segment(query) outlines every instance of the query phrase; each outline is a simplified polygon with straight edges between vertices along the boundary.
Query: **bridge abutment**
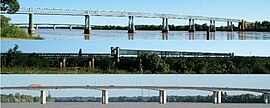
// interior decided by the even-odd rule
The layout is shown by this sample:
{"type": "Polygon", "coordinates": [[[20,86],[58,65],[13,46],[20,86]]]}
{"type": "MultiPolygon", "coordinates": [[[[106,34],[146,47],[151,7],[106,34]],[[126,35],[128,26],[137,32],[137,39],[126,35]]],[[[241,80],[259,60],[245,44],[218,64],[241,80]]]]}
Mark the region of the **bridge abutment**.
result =
{"type": "Polygon", "coordinates": [[[34,35],[35,31],[33,24],[33,14],[31,12],[29,15],[29,23],[28,30],[28,34],[32,36],[34,35]]]}
{"type": "Polygon", "coordinates": [[[193,19],[189,19],[189,32],[195,32],[195,20],[193,19]]]}
{"type": "Polygon", "coordinates": [[[41,90],[40,99],[40,104],[46,104],[46,91],[45,90],[41,90]]]}
{"type": "Polygon", "coordinates": [[[85,25],[84,34],[91,34],[92,33],[91,28],[90,19],[90,15],[85,15],[85,25]]]}
{"type": "Polygon", "coordinates": [[[103,89],[102,92],[102,104],[108,104],[109,100],[108,102],[108,90],[103,89]]]}
{"type": "Polygon", "coordinates": [[[167,102],[167,98],[166,91],[164,90],[159,90],[159,104],[166,104],[167,102]]]}
{"type": "Polygon", "coordinates": [[[269,93],[264,93],[263,96],[265,105],[266,104],[270,103],[269,102],[270,93],[269,95],[269,93]]]}
{"type": "Polygon", "coordinates": [[[168,18],[162,18],[162,33],[168,33],[169,31],[168,18]]]}
{"type": "Polygon", "coordinates": [[[135,33],[135,29],[134,20],[134,16],[129,16],[128,29],[128,33],[135,33]]]}
{"type": "Polygon", "coordinates": [[[213,91],[213,103],[216,104],[220,104],[221,102],[221,91],[213,91]]]}

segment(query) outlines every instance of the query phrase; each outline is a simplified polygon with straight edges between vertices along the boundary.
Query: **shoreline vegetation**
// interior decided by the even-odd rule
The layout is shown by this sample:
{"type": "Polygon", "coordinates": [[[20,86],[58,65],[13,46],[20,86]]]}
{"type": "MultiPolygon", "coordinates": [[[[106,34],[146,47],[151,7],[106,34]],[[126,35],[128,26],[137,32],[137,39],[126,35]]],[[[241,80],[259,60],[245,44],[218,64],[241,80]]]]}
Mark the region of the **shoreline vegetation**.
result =
{"type": "MultiPolygon", "coordinates": [[[[234,27],[234,30],[232,31],[244,31],[249,32],[247,31],[254,32],[270,32],[270,22],[268,21],[263,21],[261,22],[256,22],[257,25],[249,26],[244,30],[240,30],[238,27],[234,27]]],[[[90,28],[92,28],[92,30],[128,30],[127,26],[123,26],[109,25],[94,25],[90,28]]],[[[161,30],[162,26],[163,25],[135,25],[135,30],[149,30],[156,31],[161,30]]],[[[169,30],[172,31],[187,31],[189,30],[189,26],[187,25],[177,25],[171,24],[173,25],[169,25],[169,30]]],[[[205,24],[195,24],[195,30],[198,31],[207,31],[209,25],[205,24]]],[[[227,26],[220,26],[220,27],[216,27],[216,31],[229,31],[227,26]]],[[[53,29],[53,27],[47,26],[45,27],[39,27],[39,29],[53,29]]],[[[80,26],[75,26],[71,28],[74,29],[84,29],[84,27],[80,26]]],[[[59,29],[70,29],[70,27],[66,27],[60,26],[62,27],[56,27],[59,29]]],[[[27,26],[22,26],[22,28],[27,28],[27,26]]]]}
{"type": "MultiPolygon", "coordinates": [[[[229,95],[225,92],[221,94],[222,102],[223,103],[262,103],[263,101],[263,96],[261,95],[247,94],[233,95],[229,95]]],[[[1,94],[1,103],[30,103],[39,102],[40,98],[39,96],[23,95],[25,94],[14,93],[16,94],[1,94]]],[[[78,96],[74,97],[53,97],[49,94],[46,98],[47,102],[101,102],[101,98],[99,97],[82,97],[78,96]]],[[[168,98],[168,102],[209,102],[209,103],[213,101],[213,96],[211,95],[201,96],[203,95],[191,96],[172,96],[174,95],[166,97],[168,98]]],[[[124,96],[120,96],[118,97],[109,97],[109,102],[159,102],[159,97],[157,96],[136,96],[130,97],[124,96]]]]}
{"type": "Polygon", "coordinates": [[[95,64],[94,68],[89,66],[89,58],[83,58],[79,56],[83,53],[79,50],[78,56],[66,59],[66,64],[65,69],[61,68],[60,64],[61,58],[48,58],[39,56],[34,53],[29,55],[25,55],[20,51],[18,50],[19,46],[15,44],[15,47],[10,49],[5,55],[1,55],[1,74],[270,74],[270,57],[257,57],[253,56],[249,57],[236,56],[232,57],[171,57],[161,57],[155,54],[151,54],[147,53],[141,54],[136,57],[120,57],[120,60],[117,64],[114,57],[95,57],[95,64]]]}
{"type": "Polygon", "coordinates": [[[33,36],[29,35],[26,31],[21,28],[14,26],[9,24],[10,18],[4,17],[6,16],[1,15],[1,25],[0,32],[1,30],[0,35],[0,40],[41,40],[45,39],[43,38],[39,35],[37,36],[33,36]]]}

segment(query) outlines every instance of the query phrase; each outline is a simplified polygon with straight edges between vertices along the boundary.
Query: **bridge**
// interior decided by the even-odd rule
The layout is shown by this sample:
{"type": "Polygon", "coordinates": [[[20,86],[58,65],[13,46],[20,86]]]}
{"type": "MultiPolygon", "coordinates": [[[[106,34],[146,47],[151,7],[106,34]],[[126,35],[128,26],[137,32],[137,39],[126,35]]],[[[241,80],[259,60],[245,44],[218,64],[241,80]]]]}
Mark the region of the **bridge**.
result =
{"type": "MultiPolygon", "coordinates": [[[[114,58],[114,62],[119,64],[121,57],[132,57],[137,56],[141,54],[147,53],[152,54],[156,54],[161,57],[223,57],[225,58],[230,57],[234,57],[234,53],[218,53],[200,52],[195,52],[177,51],[165,51],[147,50],[140,50],[124,49],[120,49],[120,47],[111,47],[111,53],[80,53],[82,54],[76,53],[21,53],[22,55],[27,57],[31,56],[35,56],[49,58],[53,58],[60,59],[60,69],[64,70],[66,67],[66,60],[72,58],[82,58],[89,59],[89,67],[94,68],[95,66],[95,58],[98,57],[109,57],[114,58]]],[[[1,53],[1,57],[7,57],[8,55],[8,53],[1,53]]]]}
{"type": "Polygon", "coordinates": [[[4,90],[36,90],[40,91],[40,103],[42,104],[46,104],[46,90],[51,90],[70,89],[86,89],[101,90],[102,94],[102,104],[108,104],[109,100],[108,91],[110,90],[129,89],[140,89],[155,90],[159,91],[159,103],[162,104],[166,104],[167,102],[167,98],[166,91],[171,90],[184,90],[182,89],[189,90],[199,90],[213,92],[213,103],[215,104],[219,104],[223,101],[221,101],[222,98],[221,93],[225,91],[240,91],[253,92],[262,93],[264,98],[264,103],[269,103],[270,89],[250,88],[239,88],[219,87],[196,87],[176,86],[116,86],[112,85],[108,86],[93,86],[88,85],[84,86],[32,86],[12,87],[1,87],[1,91],[4,90]]]}
{"type": "MultiPolygon", "coordinates": [[[[57,23],[59,24],[53,23],[36,23],[34,24],[35,26],[36,31],[38,29],[39,29],[40,26],[52,26],[54,30],[58,27],[60,26],[63,27],[64,26],[65,27],[69,27],[70,31],[73,27],[84,27],[84,25],[80,24],[61,24],[57,23]]],[[[30,24],[26,23],[11,23],[11,25],[20,26],[26,26],[30,24]]]]}
{"type": "MultiPolygon", "coordinates": [[[[79,16],[85,16],[84,34],[91,34],[92,30],[91,32],[90,16],[96,16],[117,17],[127,17],[128,19],[128,33],[134,33],[135,31],[135,26],[134,19],[135,17],[142,18],[158,18],[162,19],[162,32],[165,33],[169,32],[169,19],[179,19],[188,20],[189,22],[189,32],[194,32],[195,30],[195,20],[210,21],[210,31],[214,32],[215,31],[216,31],[215,23],[216,21],[223,22],[227,22],[227,24],[228,30],[233,31],[234,26],[232,22],[237,22],[240,29],[244,30],[245,28],[245,21],[242,19],[222,18],[217,17],[197,16],[190,15],[172,14],[149,13],[137,12],[114,11],[106,10],[92,10],[74,9],[70,9],[50,8],[30,8],[22,7],[14,14],[27,14],[29,15],[28,32],[30,34],[34,34],[35,28],[34,30],[33,15],[58,15],[79,16]]],[[[7,12],[1,10],[1,14],[7,14],[7,12]]]]}

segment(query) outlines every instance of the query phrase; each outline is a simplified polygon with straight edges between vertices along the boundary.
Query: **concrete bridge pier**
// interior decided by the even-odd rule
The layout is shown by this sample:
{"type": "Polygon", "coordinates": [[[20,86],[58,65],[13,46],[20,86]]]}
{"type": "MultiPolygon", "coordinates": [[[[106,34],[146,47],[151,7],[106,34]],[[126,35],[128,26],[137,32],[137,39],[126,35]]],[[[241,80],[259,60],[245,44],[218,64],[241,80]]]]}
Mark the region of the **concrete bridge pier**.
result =
{"type": "Polygon", "coordinates": [[[91,68],[94,69],[95,67],[95,58],[93,56],[91,59],[91,68]]]}
{"type": "Polygon", "coordinates": [[[104,89],[102,91],[102,104],[108,104],[108,90],[104,89]]]}
{"type": "Polygon", "coordinates": [[[33,14],[31,12],[29,15],[29,20],[28,33],[30,35],[34,35],[35,31],[35,30],[33,26],[33,14]]]}
{"type": "Polygon", "coordinates": [[[56,30],[56,25],[53,25],[53,30],[56,30]]]}
{"type": "Polygon", "coordinates": [[[162,18],[162,33],[168,33],[169,31],[168,18],[162,18]]]}
{"type": "Polygon", "coordinates": [[[39,28],[38,24],[37,26],[36,24],[36,30],[40,29],[39,28]]]}
{"type": "Polygon", "coordinates": [[[135,33],[135,29],[134,20],[134,16],[129,16],[128,29],[128,33],[135,33]]]}
{"type": "Polygon", "coordinates": [[[242,21],[238,23],[238,26],[239,30],[245,30],[245,22],[242,18],[242,21]]]}
{"type": "Polygon", "coordinates": [[[189,19],[189,32],[195,32],[195,23],[194,19],[189,19]]]}
{"type": "Polygon", "coordinates": [[[227,21],[228,32],[229,31],[233,31],[233,27],[234,29],[232,22],[231,21],[227,21]]]}
{"type": "Polygon", "coordinates": [[[215,24],[215,20],[210,20],[210,32],[215,32],[216,30],[215,24]]]}
{"type": "Polygon", "coordinates": [[[221,102],[221,91],[213,91],[213,103],[216,104],[220,104],[221,102]]]}
{"type": "Polygon", "coordinates": [[[84,34],[91,34],[92,33],[91,30],[90,19],[90,15],[85,15],[85,25],[84,34]]]}
{"type": "Polygon", "coordinates": [[[61,58],[60,61],[60,69],[63,70],[66,68],[66,58],[61,58]]]}
{"type": "Polygon", "coordinates": [[[166,104],[167,102],[167,98],[166,91],[164,90],[159,90],[159,104],[166,104]]]}
{"type": "Polygon", "coordinates": [[[116,47],[115,55],[116,63],[119,63],[120,61],[120,48],[118,47],[116,47]]]}
{"type": "Polygon", "coordinates": [[[40,103],[42,104],[46,104],[46,91],[45,90],[41,90],[40,99],[40,103]]]}
{"type": "Polygon", "coordinates": [[[69,29],[72,30],[72,25],[69,25],[69,29]]]}
{"type": "Polygon", "coordinates": [[[264,93],[263,95],[264,99],[264,103],[267,104],[269,103],[269,99],[270,95],[269,93],[264,93]]]}

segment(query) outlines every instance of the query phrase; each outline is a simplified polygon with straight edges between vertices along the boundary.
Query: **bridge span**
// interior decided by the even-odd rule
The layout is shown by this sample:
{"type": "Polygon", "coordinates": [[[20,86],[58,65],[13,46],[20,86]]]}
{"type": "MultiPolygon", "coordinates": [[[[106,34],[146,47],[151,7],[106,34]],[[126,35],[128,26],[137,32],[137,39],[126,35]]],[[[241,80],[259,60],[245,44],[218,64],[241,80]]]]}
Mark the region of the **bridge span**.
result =
{"type": "Polygon", "coordinates": [[[240,91],[253,92],[262,93],[264,98],[264,103],[269,103],[270,89],[250,88],[239,88],[219,87],[197,87],[177,86],[116,86],[112,85],[106,86],[91,86],[89,85],[83,86],[39,86],[33,86],[29,85],[31,86],[12,87],[1,87],[1,91],[4,90],[36,90],[40,91],[40,103],[42,104],[46,104],[46,90],[51,90],[70,89],[87,89],[100,90],[102,93],[102,104],[108,104],[109,100],[108,90],[130,89],[140,89],[155,90],[159,91],[159,103],[162,104],[166,104],[167,102],[167,96],[166,91],[173,90],[184,90],[182,89],[191,90],[199,90],[213,92],[213,103],[216,104],[220,104],[221,102],[221,93],[225,91],[240,91]]]}
{"type": "MultiPolygon", "coordinates": [[[[169,19],[179,19],[188,20],[189,22],[189,32],[195,32],[195,20],[210,21],[210,31],[215,32],[216,30],[215,23],[216,21],[223,22],[227,22],[227,29],[232,32],[234,27],[233,22],[239,23],[238,24],[239,28],[242,30],[246,29],[245,28],[245,22],[243,19],[223,18],[218,17],[200,16],[191,15],[171,14],[152,13],[136,12],[115,11],[105,10],[92,10],[74,9],[70,9],[50,8],[30,8],[22,7],[14,14],[28,14],[29,16],[28,31],[29,34],[34,34],[35,29],[34,28],[33,15],[58,15],[79,16],[84,16],[85,18],[84,31],[85,34],[91,34],[92,32],[90,21],[90,16],[95,16],[116,17],[127,17],[128,19],[128,33],[134,33],[135,31],[135,22],[134,24],[135,17],[144,18],[159,18],[163,21],[161,22],[162,28],[161,32],[165,33],[169,32],[169,19]]],[[[7,14],[7,12],[5,11],[1,11],[1,14],[7,14]]]]}

